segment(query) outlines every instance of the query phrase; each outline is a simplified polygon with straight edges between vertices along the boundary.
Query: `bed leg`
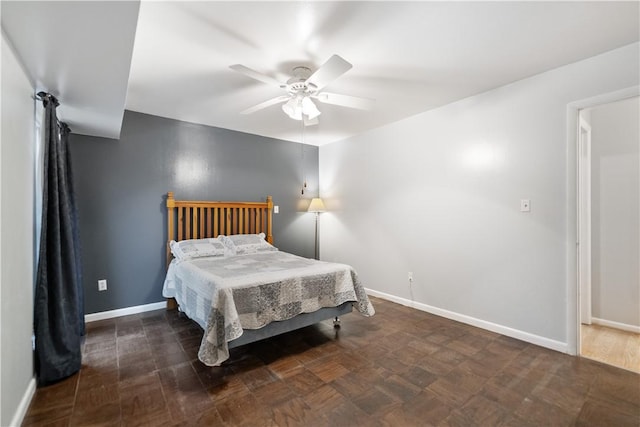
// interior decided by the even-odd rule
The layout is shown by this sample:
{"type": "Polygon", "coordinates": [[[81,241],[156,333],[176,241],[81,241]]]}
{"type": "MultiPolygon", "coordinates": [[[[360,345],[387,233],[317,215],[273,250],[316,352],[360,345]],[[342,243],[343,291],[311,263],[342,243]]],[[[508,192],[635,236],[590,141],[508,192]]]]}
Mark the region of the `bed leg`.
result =
{"type": "Polygon", "coordinates": [[[333,324],[335,329],[336,328],[340,328],[340,318],[336,316],[334,319],[333,324]]]}

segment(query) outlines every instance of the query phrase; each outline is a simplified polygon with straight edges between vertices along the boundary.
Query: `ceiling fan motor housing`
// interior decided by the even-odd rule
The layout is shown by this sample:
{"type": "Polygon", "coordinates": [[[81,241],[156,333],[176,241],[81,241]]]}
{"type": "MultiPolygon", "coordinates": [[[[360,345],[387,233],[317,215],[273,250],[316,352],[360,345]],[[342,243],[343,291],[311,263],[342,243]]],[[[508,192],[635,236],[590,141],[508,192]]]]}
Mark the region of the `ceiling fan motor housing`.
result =
{"type": "Polygon", "coordinates": [[[308,84],[307,80],[311,75],[311,70],[307,67],[301,66],[293,68],[292,75],[293,73],[293,77],[288,80],[286,85],[286,89],[289,93],[294,94],[310,94],[314,92],[316,88],[312,84],[308,84]]]}

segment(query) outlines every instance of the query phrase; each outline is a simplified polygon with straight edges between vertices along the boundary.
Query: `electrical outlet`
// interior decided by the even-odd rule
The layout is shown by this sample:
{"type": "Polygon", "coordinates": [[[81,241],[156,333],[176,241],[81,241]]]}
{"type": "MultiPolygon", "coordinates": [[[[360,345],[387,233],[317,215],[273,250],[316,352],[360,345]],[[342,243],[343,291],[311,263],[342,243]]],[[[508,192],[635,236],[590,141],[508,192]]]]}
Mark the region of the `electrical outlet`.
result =
{"type": "Polygon", "coordinates": [[[102,280],[98,280],[98,290],[101,291],[106,291],[107,289],[107,280],[105,279],[100,279],[102,280]]]}
{"type": "Polygon", "coordinates": [[[411,283],[413,280],[413,274],[412,272],[408,272],[408,279],[411,283]]]}

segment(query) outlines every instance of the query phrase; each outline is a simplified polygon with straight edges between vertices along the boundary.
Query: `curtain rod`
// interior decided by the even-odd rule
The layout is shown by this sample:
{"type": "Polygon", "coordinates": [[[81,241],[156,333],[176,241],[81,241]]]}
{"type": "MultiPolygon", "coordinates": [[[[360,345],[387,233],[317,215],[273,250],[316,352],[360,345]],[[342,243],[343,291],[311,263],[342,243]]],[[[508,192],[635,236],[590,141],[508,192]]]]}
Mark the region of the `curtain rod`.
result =
{"type": "MultiPolygon", "coordinates": [[[[53,102],[56,107],[60,105],[58,99],[53,95],[47,92],[41,91],[31,97],[35,100],[42,101],[45,106],[46,106],[45,102],[53,102]]],[[[71,130],[67,123],[57,120],[57,123],[60,128],[68,130],[69,133],[71,130]]]]}
{"type": "Polygon", "coordinates": [[[46,102],[53,102],[57,107],[60,104],[56,97],[50,93],[42,91],[41,91],[36,94],[36,95],[41,101],[46,102]]]}

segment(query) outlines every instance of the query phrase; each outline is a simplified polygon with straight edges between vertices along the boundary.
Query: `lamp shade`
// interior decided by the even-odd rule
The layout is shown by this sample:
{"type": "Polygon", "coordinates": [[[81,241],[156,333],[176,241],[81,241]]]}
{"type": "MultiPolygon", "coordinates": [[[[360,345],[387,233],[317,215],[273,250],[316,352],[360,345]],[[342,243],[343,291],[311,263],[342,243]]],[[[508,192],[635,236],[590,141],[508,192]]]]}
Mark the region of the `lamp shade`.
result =
{"type": "Polygon", "coordinates": [[[282,110],[291,118],[295,120],[302,120],[302,109],[300,104],[300,100],[297,98],[292,98],[282,106],[282,110]]]}
{"type": "Polygon", "coordinates": [[[308,211],[309,212],[319,213],[322,212],[326,212],[326,210],[323,202],[321,198],[313,198],[309,206],[308,211]]]}
{"type": "Polygon", "coordinates": [[[308,95],[302,95],[298,94],[290,99],[284,104],[282,106],[282,110],[291,118],[295,120],[302,120],[304,115],[307,119],[311,120],[319,116],[321,113],[308,95]]]}
{"type": "Polygon", "coordinates": [[[301,103],[302,113],[306,115],[309,119],[311,119],[315,118],[321,114],[321,113],[311,99],[307,96],[306,96],[302,99],[301,103]]]}

